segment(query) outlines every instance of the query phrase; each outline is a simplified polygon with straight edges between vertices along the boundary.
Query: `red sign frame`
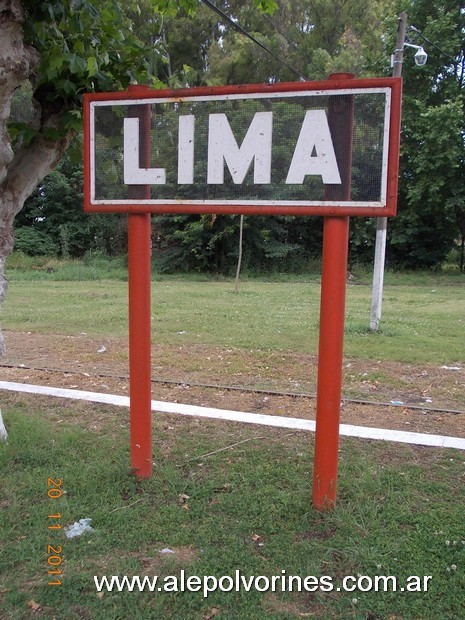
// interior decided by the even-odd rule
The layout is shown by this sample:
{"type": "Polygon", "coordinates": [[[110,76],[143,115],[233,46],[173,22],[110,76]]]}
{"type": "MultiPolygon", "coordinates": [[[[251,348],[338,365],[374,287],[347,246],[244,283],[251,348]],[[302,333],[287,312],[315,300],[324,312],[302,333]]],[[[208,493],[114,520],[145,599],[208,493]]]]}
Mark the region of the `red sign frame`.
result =
{"type": "Polygon", "coordinates": [[[124,92],[91,94],[84,94],[84,204],[86,212],[128,212],[129,332],[130,399],[130,448],[132,469],[138,478],[150,478],[152,474],[151,401],[151,250],[150,213],[212,213],[266,215],[324,215],[324,221],[317,402],[313,481],[313,504],[316,510],[326,510],[335,506],[337,485],[346,281],[350,215],[383,217],[395,215],[397,198],[401,110],[401,78],[383,78],[356,80],[348,74],[334,74],[328,81],[236,86],[156,91],[146,87],[134,86],[124,92]],[[137,118],[137,124],[130,120],[128,124],[139,129],[132,133],[139,155],[137,171],[150,169],[150,100],[165,98],[176,104],[186,98],[249,94],[290,92],[301,93],[308,91],[330,91],[342,96],[328,99],[327,134],[337,157],[338,175],[325,182],[323,199],[319,205],[301,207],[277,204],[270,207],[236,203],[233,208],[219,204],[150,204],[150,185],[135,184],[132,176],[125,204],[92,204],[92,154],[91,107],[94,102],[131,101],[128,119],[137,118]],[[385,205],[372,207],[347,205],[350,200],[354,125],[354,95],[362,89],[390,89],[390,105],[385,111],[384,120],[389,116],[388,150],[383,155],[385,205]]]}
{"type": "Polygon", "coordinates": [[[132,86],[124,92],[84,94],[84,208],[86,212],[113,213],[208,213],[256,215],[325,215],[379,217],[393,216],[396,212],[398,180],[401,109],[401,78],[379,78],[357,79],[344,77],[322,81],[192,88],[156,90],[142,86],[132,86]],[[386,175],[385,206],[357,206],[357,202],[335,201],[327,198],[325,191],[325,197],[319,204],[305,205],[286,204],[281,201],[271,204],[251,204],[250,200],[240,204],[237,200],[231,205],[213,203],[209,201],[193,204],[182,200],[166,203],[151,204],[149,197],[126,200],[124,205],[110,202],[96,201],[92,198],[93,148],[92,126],[93,104],[97,104],[127,101],[141,106],[159,100],[174,102],[181,102],[197,98],[236,96],[276,96],[280,93],[292,93],[296,96],[308,93],[326,92],[337,95],[339,91],[346,94],[375,91],[377,89],[387,89],[390,93],[388,150],[386,160],[386,175]]]}

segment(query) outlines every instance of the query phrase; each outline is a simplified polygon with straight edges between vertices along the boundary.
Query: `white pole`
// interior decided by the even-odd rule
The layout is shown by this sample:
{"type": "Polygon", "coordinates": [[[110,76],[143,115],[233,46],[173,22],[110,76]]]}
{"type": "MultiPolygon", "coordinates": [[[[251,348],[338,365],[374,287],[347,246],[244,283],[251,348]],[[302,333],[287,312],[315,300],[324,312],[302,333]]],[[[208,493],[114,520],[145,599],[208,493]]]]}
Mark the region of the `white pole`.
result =
{"type": "MultiPolygon", "coordinates": [[[[370,317],[370,331],[378,331],[382,312],[382,303],[385,263],[387,228],[387,217],[381,217],[377,219],[377,225],[375,251],[373,276],[372,301],[370,317]]],[[[402,73],[403,53],[405,43],[407,22],[407,14],[404,12],[399,14],[396,46],[393,63],[393,77],[401,77],[402,73]]]]}
{"type": "Polygon", "coordinates": [[[1,410],[0,411],[0,441],[6,441],[8,436],[7,433],[3,420],[1,410]]]}

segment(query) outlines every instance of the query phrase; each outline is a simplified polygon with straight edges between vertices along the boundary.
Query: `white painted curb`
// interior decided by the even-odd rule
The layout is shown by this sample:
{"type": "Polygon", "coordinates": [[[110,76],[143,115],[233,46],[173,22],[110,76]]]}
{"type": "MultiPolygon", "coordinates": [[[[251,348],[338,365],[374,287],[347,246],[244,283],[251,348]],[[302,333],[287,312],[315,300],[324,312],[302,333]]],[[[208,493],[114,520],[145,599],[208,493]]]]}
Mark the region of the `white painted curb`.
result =
{"type": "MultiPolygon", "coordinates": [[[[315,431],[315,421],[281,416],[266,415],[190,405],[158,401],[152,401],[152,410],[157,412],[222,420],[290,429],[308,431],[315,431]]],[[[388,441],[435,447],[453,448],[465,450],[465,438],[418,433],[341,424],[340,429],[341,436],[345,436],[388,441]]],[[[129,407],[129,397],[78,390],[28,384],[0,381],[0,390],[34,394],[94,402],[113,405],[129,407]]]]}

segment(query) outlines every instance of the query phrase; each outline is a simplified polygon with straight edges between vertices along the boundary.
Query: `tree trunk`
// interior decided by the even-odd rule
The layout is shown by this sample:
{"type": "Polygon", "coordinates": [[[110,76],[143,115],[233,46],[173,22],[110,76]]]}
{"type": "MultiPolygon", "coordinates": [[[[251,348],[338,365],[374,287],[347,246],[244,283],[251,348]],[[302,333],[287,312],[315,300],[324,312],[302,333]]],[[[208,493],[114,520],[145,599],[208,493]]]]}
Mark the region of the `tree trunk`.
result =
{"type": "MultiPolygon", "coordinates": [[[[24,19],[24,15],[20,0],[0,0],[0,187],[0,310],[7,292],[8,282],[5,276],[5,261],[13,248],[13,225],[15,216],[22,208],[26,199],[44,177],[56,167],[74,134],[70,132],[56,141],[45,139],[43,132],[49,129],[58,129],[60,109],[45,111],[38,102],[34,101],[34,116],[31,127],[38,133],[25,148],[18,144],[13,145],[7,125],[10,118],[11,104],[15,91],[32,77],[39,58],[38,51],[24,43],[22,26],[24,19]]],[[[0,329],[0,357],[5,353],[5,341],[0,329]]],[[[0,413],[0,437],[6,439],[6,433],[0,413]]]]}
{"type": "MultiPolygon", "coordinates": [[[[13,225],[15,216],[22,208],[25,202],[40,181],[57,166],[74,135],[70,133],[59,141],[52,141],[46,140],[41,136],[37,136],[27,148],[19,150],[6,168],[6,173],[3,181],[0,185],[0,308],[5,298],[8,284],[4,272],[5,260],[12,250],[14,243],[13,225]]],[[[0,330],[0,358],[5,350],[4,339],[0,330]]],[[[50,126],[54,120],[50,119],[50,126]]]]}
{"type": "Polygon", "coordinates": [[[462,235],[461,244],[460,263],[460,273],[464,272],[465,252],[465,236],[463,233],[462,235]]]}
{"type": "MultiPolygon", "coordinates": [[[[15,90],[31,78],[39,59],[37,50],[24,44],[22,27],[24,16],[20,0],[0,0],[0,188],[0,309],[7,292],[7,280],[4,273],[5,261],[13,248],[13,224],[15,216],[22,208],[26,199],[45,176],[54,169],[71,141],[73,134],[69,133],[56,141],[46,140],[42,132],[48,129],[59,127],[59,115],[62,110],[46,112],[36,101],[34,108],[35,113],[32,126],[38,133],[27,146],[15,145],[15,151],[7,127],[10,116],[11,104],[15,90]]],[[[0,330],[0,358],[5,350],[5,342],[0,330]]]]}
{"type": "Polygon", "coordinates": [[[464,262],[465,240],[465,212],[460,206],[456,205],[454,206],[456,221],[457,225],[461,233],[461,241],[460,264],[460,272],[463,273],[464,269],[464,262]]]}
{"type": "MultiPolygon", "coordinates": [[[[0,309],[2,306],[4,300],[6,296],[8,285],[7,279],[5,278],[4,271],[4,266],[5,262],[3,258],[0,258],[0,309]]],[[[5,342],[3,334],[0,328],[0,359],[4,355],[5,351],[5,342]]]]}
{"type": "Polygon", "coordinates": [[[238,294],[238,289],[240,273],[241,269],[242,258],[243,248],[243,231],[244,215],[240,215],[239,239],[239,244],[238,259],[236,271],[235,282],[235,288],[234,292],[238,294]]]}
{"type": "Polygon", "coordinates": [[[14,154],[7,126],[10,114],[12,98],[16,89],[31,76],[33,71],[39,60],[39,54],[34,48],[24,45],[22,26],[24,19],[23,11],[20,0],[0,0],[0,38],[1,42],[0,51],[0,183],[5,179],[8,166],[14,158],[14,154]]]}
{"type": "MultiPolygon", "coordinates": [[[[0,187],[0,311],[5,299],[8,287],[8,281],[5,275],[5,260],[12,250],[14,243],[13,225],[15,216],[22,208],[26,199],[42,179],[56,167],[73,136],[70,134],[61,140],[54,142],[46,140],[39,135],[28,148],[20,151],[12,158],[0,187]]],[[[0,441],[6,441],[7,434],[0,411],[0,441]]],[[[6,349],[4,336],[0,328],[0,359],[4,354],[6,349]]]]}

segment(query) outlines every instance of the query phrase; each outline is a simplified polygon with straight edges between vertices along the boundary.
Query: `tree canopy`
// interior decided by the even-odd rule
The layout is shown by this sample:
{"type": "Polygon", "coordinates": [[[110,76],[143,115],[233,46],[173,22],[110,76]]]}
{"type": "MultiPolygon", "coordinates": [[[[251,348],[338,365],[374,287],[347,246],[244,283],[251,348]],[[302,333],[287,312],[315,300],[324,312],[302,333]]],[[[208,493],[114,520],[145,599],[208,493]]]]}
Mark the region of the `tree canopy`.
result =
{"type": "MultiPolygon", "coordinates": [[[[439,265],[453,246],[458,233],[454,213],[464,204],[464,10],[459,0],[381,0],[226,0],[101,0],[50,0],[0,0],[0,26],[2,33],[0,88],[0,269],[13,244],[12,223],[27,198],[33,194],[18,222],[18,245],[33,248],[34,237],[26,228],[47,236],[52,246],[62,251],[68,234],[67,251],[79,255],[84,243],[78,239],[88,233],[93,240],[106,238],[104,219],[86,220],[79,212],[79,194],[64,187],[80,175],[77,164],[64,163],[51,180],[42,181],[56,167],[81,129],[81,94],[90,91],[125,89],[130,83],[183,86],[326,78],[333,71],[349,71],[358,76],[390,75],[389,58],[395,45],[397,15],[402,9],[408,13],[408,23],[421,33],[408,29],[409,42],[424,45],[430,58],[422,69],[416,68],[409,50],[405,50],[402,150],[398,216],[389,225],[388,262],[409,267],[431,267],[439,265]],[[56,205],[56,189],[70,200],[68,209],[56,205]]],[[[235,261],[238,218],[223,216],[181,216],[156,218],[153,236],[167,268],[188,268],[230,271],[235,261]]],[[[262,269],[278,266],[293,269],[320,254],[321,224],[318,218],[246,218],[244,236],[244,264],[262,269]]],[[[373,220],[353,218],[351,225],[351,259],[371,261],[374,243],[373,220]]],[[[0,274],[0,303],[6,287],[0,274]]],[[[110,218],[121,228],[121,218],[110,218]]]]}
{"type": "MultiPolygon", "coordinates": [[[[0,306],[6,294],[7,281],[4,275],[4,261],[13,248],[13,226],[14,218],[41,180],[56,167],[81,127],[81,98],[83,92],[126,88],[132,81],[152,85],[160,81],[156,72],[165,55],[161,25],[164,19],[181,11],[189,16],[197,6],[196,0],[46,0],[0,0],[0,30],[2,41],[0,49],[0,306]],[[19,89],[22,105],[11,106],[19,89]]],[[[254,0],[253,4],[264,10],[274,10],[275,0],[254,0]]],[[[0,339],[0,356],[5,347],[0,339]]]]}
{"type": "Polygon", "coordinates": [[[405,265],[413,268],[438,266],[452,248],[459,233],[455,220],[455,207],[465,205],[465,9],[459,0],[446,2],[423,0],[414,0],[407,8],[409,25],[415,27],[423,36],[410,29],[407,34],[411,43],[424,46],[429,56],[425,67],[417,68],[407,47],[403,65],[404,85],[400,183],[398,215],[390,224],[388,256],[391,264],[405,265]]]}
{"type": "MultiPolygon", "coordinates": [[[[331,72],[348,71],[358,76],[391,75],[389,59],[395,48],[398,13],[408,12],[408,42],[426,47],[429,58],[424,68],[416,66],[411,49],[405,48],[403,71],[404,78],[403,121],[398,216],[390,221],[388,232],[388,265],[412,268],[438,267],[453,249],[459,232],[455,222],[455,211],[465,203],[464,162],[464,92],[465,10],[461,1],[422,0],[395,2],[345,2],[341,0],[279,0],[277,9],[272,16],[261,15],[246,1],[227,2],[228,9],[243,27],[276,55],[268,54],[226,22],[221,27],[221,37],[207,26],[212,13],[199,12],[196,16],[199,31],[211,32],[206,49],[193,65],[191,76],[195,84],[214,84],[293,80],[300,74],[312,79],[326,78],[331,72]]],[[[179,220],[174,227],[163,217],[161,231],[167,260],[173,267],[195,263],[201,270],[207,265],[216,270],[224,268],[224,262],[213,257],[229,255],[232,269],[235,252],[234,246],[227,241],[230,234],[237,238],[238,218],[225,224],[220,216],[214,220],[189,217],[179,220]],[[185,244],[181,233],[185,222],[186,228],[185,244]],[[198,245],[193,249],[194,238],[198,245]]],[[[261,230],[273,242],[271,255],[258,262],[271,268],[278,262],[284,269],[297,262],[303,263],[320,253],[318,229],[321,224],[313,218],[284,223],[285,236],[274,234],[268,217],[246,222],[245,246],[254,248],[251,254],[263,256],[254,239],[259,239],[261,230]],[[293,226],[300,231],[300,236],[290,233],[293,226]],[[313,241],[305,247],[308,237],[313,241]]],[[[369,262],[374,258],[375,220],[352,218],[350,256],[352,261],[369,262]]],[[[195,33],[189,34],[187,22],[166,23],[167,44],[173,58],[178,40],[189,41],[189,49],[201,49],[195,43],[195,33]]],[[[189,64],[188,56],[182,56],[183,65],[189,64]]]]}

